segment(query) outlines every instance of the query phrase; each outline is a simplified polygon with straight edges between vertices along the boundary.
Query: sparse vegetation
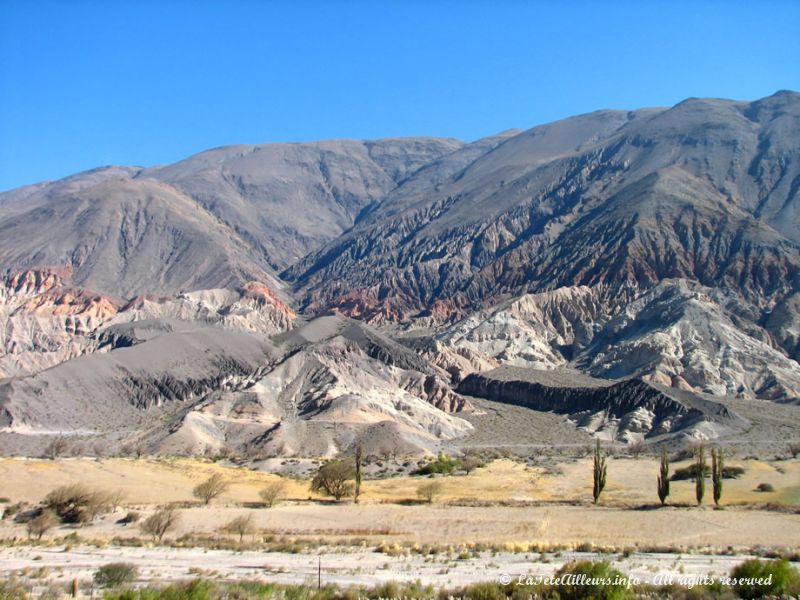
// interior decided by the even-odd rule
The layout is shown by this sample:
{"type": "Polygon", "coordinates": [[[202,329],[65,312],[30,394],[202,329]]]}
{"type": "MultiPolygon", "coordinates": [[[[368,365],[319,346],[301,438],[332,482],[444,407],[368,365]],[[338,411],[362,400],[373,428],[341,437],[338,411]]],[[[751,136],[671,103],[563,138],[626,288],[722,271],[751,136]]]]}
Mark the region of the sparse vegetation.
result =
{"type": "Polygon", "coordinates": [[[267,508],[271,508],[281,501],[285,495],[286,483],[282,480],[269,483],[259,491],[259,495],[267,508]]]}
{"type": "Polygon", "coordinates": [[[179,515],[172,507],[158,510],[147,518],[140,526],[142,532],[153,537],[154,540],[161,541],[166,533],[172,530],[176,527],[179,520],[179,515]]]}
{"type": "Polygon", "coordinates": [[[772,484],[768,483],[759,483],[757,487],[756,486],[756,491],[761,492],[774,492],[775,490],[774,486],[772,484]]]}
{"type": "Polygon", "coordinates": [[[800,572],[789,564],[786,559],[765,561],[757,559],[750,559],[735,567],[731,572],[731,578],[738,580],[732,587],[741,598],[749,599],[784,596],[797,596],[800,592],[800,572]]]}
{"type": "Polygon", "coordinates": [[[220,473],[215,473],[206,480],[196,486],[193,490],[193,496],[197,498],[207,505],[214,499],[218,497],[229,488],[229,484],[220,473]]]}
{"type": "Polygon", "coordinates": [[[425,465],[416,471],[415,474],[420,475],[430,475],[434,474],[451,475],[459,466],[459,462],[449,455],[443,453],[438,455],[436,460],[425,465]]]}
{"type": "Polygon", "coordinates": [[[474,470],[484,466],[483,460],[482,462],[479,457],[470,455],[463,458],[460,462],[460,468],[468,475],[474,470]]]}
{"type": "Polygon", "coordinates": [[[635,459],[638,459],[645,450],[646,450],[647,446],[644,440],[637,440],[627,445],[627,450],[630,456],[635,459]]]}
{"type": "Polygon", "coordinates": [[[49,493],[44,500],[44,505],[53,511],[63,523],[83,524],[91,521],[103,511],[108,509],[111,502],[108,495],[102,492],[90,489],[80,484],[71,484],[57,488],[49,493]]]}
{"type": "Polygon", "coordinates": [[[583,600],[589,598],[597,600],[622,600],[631,596],[626,586],[628,578],[620,572],[612,568],[610,564],[606,562],[581,561],[566,564],[556,572],[556,576],[566,579],[567,583],[557,586],[557,597],[561,600],[583,600]],[[589,583],[582,584],[583,580],[589,583]],[[605,584],[597,582],[610,582],[605,584]]]}
{"type": "Polygon", "coordinates": [[[40,541],[45,533],[58,525],[59,521],[58,517],[54,511],[48,508],[41,511],[38,515],[29,520],[26,524],[26,529],[29,537],[34,537],[40,541]]]}
{"type": "MultiPolygon", "coordinates": [[[[671,478],[672,481],[693,480],[697,478],[698,469],[697,462],[686,467],[675,470],[671,478]]],[[[722,466],[722,479],[736,479],[742,476],[745,472],[744,468],[737,466],[722,466]]],[[[707,478],[711,477],[711,469],[706,463],[703,469],[704,477],[707,478]]]]}
{"type": "Polygon", "coordinates": [[[601,448],[600,442],[597,438],[594,452],[593,465],[593,499],[595,504],[597,504],[599,498],[605,487],[607,474],[606,458],[601,448]]]}
{"type": "Polygon", "coordinates": [[[66,454],[70,447],[70,442],[68,438],[64,436],[58,435],[47,444],[43,452],[43,456],[51,460],[55,460],[57,458],[66,454]]]}
{"type": "Polygon", "coordinates": [[[658,478],[658,496],[662,506],[666,504],[666,500],[669,495],[670,491],[669,464],[669,460],[666,448],[662,448],[660,459],[660,468],[658,478]]]}
{"type": "Polygon", "coordinates": [[[225,533],[234,534],[239,536],[239,542],[242,542],[244,536],[251,533],[255,530],[253,518],[252,514],[248,514],[246,515],[242,515],[235,518],[226,524],[222,529],[225,533]]]}
{"type": "Polygon", "coordinates": [[[138,569],[134,564],[122,562],[116,562],[107,564],[99,568],[95,573],[93,578],[95,583],[100,587],[110,589],[117,588],[135,581],[138,574],[138,569]]]}
{"type": "Polygon", "coordinates": [[[442,488],[441,482],[433,480],[421,484],[417,489],[417,495],[431,505],[437,497],[441,494],[442,488]]]}
{"type": "Polygon", "coordinates": [[[139,521],[141,517],[140,513],[137,511],[129,511],[120,521],[121,523],[126,524],[131,524],[135,523],[139,521]]]}
{"type": "Polygon", "coordinates": [[[355,468],[351,463],[339,460],[335,460],[326,463],[321,466],[311,483],[311,490],[326,495],[334,497],[336,501],[352,493],[353,487],[352,481],[355,476],[355,468]]]}

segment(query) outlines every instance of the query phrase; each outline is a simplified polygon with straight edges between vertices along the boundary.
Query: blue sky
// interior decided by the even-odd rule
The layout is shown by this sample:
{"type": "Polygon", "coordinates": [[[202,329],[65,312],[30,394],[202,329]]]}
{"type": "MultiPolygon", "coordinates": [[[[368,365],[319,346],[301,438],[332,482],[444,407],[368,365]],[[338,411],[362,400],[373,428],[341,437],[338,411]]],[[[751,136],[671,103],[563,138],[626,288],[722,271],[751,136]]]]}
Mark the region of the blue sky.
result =
{"type": "Polygon", "coordinates": [[[0,0],[0,190],[108,164],[148,165],[175,161],[195,152],[224,144],[416,135],[450,136],[471,140],[512,127],[523,128],[594,109],[671,105],[691,95],[753,99],[784,89],[800,90],[800,1],[641,2],[438,2],[434,0],[397,2],[95,1],[49,2],[0,0]]]}

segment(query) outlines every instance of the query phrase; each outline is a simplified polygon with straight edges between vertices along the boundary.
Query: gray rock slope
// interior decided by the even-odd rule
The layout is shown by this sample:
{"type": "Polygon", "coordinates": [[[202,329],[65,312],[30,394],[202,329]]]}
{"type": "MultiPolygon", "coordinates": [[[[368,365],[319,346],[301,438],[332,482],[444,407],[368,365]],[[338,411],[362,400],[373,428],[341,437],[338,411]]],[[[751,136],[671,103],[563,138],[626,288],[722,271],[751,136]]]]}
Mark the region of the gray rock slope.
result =
{"type": "Polygon", "coordinates": [[[462,146],[457,140],[411,138],[369,142],[349,141],[226,147],[204,152],[173,165],[148,169],[111,167],[83,173],[53,183],[36,185],[0,194],[0,264],[7,269],[39,267],[65,267],[72,270],[71,283],[124,298],[142,294],[168,294],[184,291],[228,287],[254,279],[277,287],[273,274],[350,227],[361,210],[384,196],[403,179],[427,163],[462,146]]]}
{"type": "Polygon", "coordinates": [[[257,332],[224,329],[207,323],[162,318],[113,324],[98,333],[99,349],[33,375],[15,377],[0,383],[0,440],[6,452],[13,452],[21,437],[38,441],[39,450],[55,433],[99,442],[108,451],[126,444],[143,444],[154,452],[191,453],[234,451],[256,457],[279,455],[334,455],[361,436],[374,448],[385,446],[410,452],[433,451],[444,441],[466,434],[472,426],[453,414],[470,406],[448,387],[445,375],[413,352],[363,325],[340,317],[323,317],[272,339],[257,332]]]}
{"type": "Polygon", "coordinates": [[[471,374],[460,383],[457,389],[463,394],[526,407],[539,411],[568,415],[579,426],[604,439],[628,442],[678,433],[701,438],[714,437],[745,429],[750,423],[720,403],[682,392],[649,384],[638,379],[629,379],[617,382],[599,380],[568,372],[554,373],[529,369],[507,367],[479,374],[471,374]]]}
{"type": "Polygon", "coordinates": [[[798,192],[800,177],[800,94],[782,92],[754,103],[690,99],[670,109],[627,112],[602,111],[535,128],[512,137],[452,173],[445,168],[438,179],[424,169],[395,189],[353,229],[288,270],[285,275],[297,281],[306,305],[312,309],[333,306],[371,318],[404,319],[423,310],[459,311],[509,295],[573,285],[611,285],[623,291],[630,286],[647,287],[665,278],[684,278],[732,289],[762,309],[796,290],[799,261],[798,192]]]}
{"type": "MultiPolygon", "coordinates": [[[[706,437],[742,424],[706,399],[768,399],[790,405],[800,400],[800,94],[781,92],[754,102],[693,98],[666,109],[600,111],[523,131],[509,131],[468,144],[448,139],[420,138],[221,147],[157,168],[108,167],[0,194],[0,396],[7,435],[68,430],[144,443],[171,453],[230,447],[254,453],[332,453],[350,443],[357,432],[410,450],[433,449],[437,443],[463,435],[470,425],[453,415],[471,406],[454,388],[500,366],[579,371],[613,381],[630,405],[618,406],[601,391],[575,392],[583,404],[569,408],[578,423],[599,435],[625,440],[682,430],[706,437]]],[[[557,393],[536,388],[542,398],[557,393]]]]}

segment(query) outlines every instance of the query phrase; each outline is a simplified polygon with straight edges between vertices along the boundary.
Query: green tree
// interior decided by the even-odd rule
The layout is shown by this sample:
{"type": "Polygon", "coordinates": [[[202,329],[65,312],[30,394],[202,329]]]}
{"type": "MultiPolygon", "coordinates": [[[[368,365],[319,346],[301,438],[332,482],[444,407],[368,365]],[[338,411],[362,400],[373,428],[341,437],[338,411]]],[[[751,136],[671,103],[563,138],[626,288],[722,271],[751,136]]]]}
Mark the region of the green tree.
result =
{"type": "Polygon", "coordinates": [[[351,463],[339,460],[335,460],[326,463],[321,466],[311,483],[311,490],[320,493],[333,497],[338,501],[345,496],[350,494],[353,489],[353,484],[351,483],[355,476],[355,468],[351,463]]]}

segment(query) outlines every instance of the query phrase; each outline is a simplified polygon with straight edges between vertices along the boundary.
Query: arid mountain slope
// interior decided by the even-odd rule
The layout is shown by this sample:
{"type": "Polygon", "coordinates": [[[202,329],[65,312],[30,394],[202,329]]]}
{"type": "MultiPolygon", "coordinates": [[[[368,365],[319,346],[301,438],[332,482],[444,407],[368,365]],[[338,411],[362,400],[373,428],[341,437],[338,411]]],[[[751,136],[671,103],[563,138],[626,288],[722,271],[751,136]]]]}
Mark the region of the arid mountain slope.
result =
{"type": "Polygon", "coordinates": [[[142,294],[172,294],[183,291],[236,286],[249,280],[263,281],[278,289],[274,274],[351,226],[361,209],[380,199],[413,171],[463,145],[455,140],[411,138],[368,142],[349,141],[226,147],[201,153],[173,165],[150,169],[111,167],[83,173],[52,183],[35,185],[0,194],[0,265],[9,270],[37,267],[65,267],[71,269],[71,285],[86,287],[124,298],[142,294]]]}
{"type": "Polygon", "coordinates": [[[349,232],[288,270],[284,276],[295,279],[306,306],[313,310],[335,306],[373,320],[406,318],[425,310],[462,314],[468,309],[507,296],[574,285],[649,286],[665,278],[684,278],[733,289],[761,309],[796,290],[799,261],[796,206],[800,173],[800,94],[784,92],[754,103],[690,99],[668,110],[595,113],[540,127],[512,137],[457,172],[444,174],[436,186],[418,189],[413,177],[398,187],[349,232]]]}

